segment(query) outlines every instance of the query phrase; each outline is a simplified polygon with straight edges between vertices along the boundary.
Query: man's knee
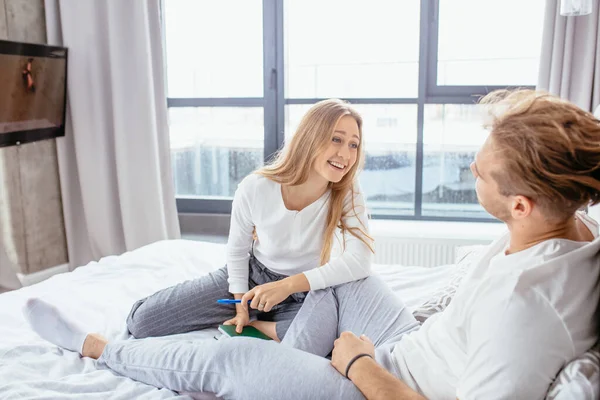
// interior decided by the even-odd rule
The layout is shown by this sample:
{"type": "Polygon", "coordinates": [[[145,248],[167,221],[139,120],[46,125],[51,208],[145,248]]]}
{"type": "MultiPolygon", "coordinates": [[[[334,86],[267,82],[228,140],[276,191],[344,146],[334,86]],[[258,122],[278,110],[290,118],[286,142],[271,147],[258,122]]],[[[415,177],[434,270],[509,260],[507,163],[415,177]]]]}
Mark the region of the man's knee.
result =
{"type": "Polygon", "coordinates": [[[279,344],[273,341],[267,341],[258,339],[239,337],[220,340],[212,346],[210,351],[203,355],[209,364],[213,362],[220,366],[227,366],[227,368],[235,368],[232,366],[239,366],[243,369],[250,360],[256,360],[260,357],[268,357],[270,352],[277,352],[279,349],[279,344]]]}

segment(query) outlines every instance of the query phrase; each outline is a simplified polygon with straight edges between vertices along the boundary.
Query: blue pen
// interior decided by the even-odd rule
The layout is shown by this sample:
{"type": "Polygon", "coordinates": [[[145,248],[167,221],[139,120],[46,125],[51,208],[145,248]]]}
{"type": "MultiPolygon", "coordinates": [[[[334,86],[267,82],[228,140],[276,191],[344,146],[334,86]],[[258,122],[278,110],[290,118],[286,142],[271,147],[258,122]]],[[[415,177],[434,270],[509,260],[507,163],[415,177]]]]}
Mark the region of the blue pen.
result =
{"type": "MultiPolygon", "coordinates": [[[[241,300],[231,299],[221,299],[217,300],[217,303],[222,304],[234,304],[241,303],[241,300]]],[[[251,302],[251,300],[249,300],[248,303],[249,305],[251,302]]]]}

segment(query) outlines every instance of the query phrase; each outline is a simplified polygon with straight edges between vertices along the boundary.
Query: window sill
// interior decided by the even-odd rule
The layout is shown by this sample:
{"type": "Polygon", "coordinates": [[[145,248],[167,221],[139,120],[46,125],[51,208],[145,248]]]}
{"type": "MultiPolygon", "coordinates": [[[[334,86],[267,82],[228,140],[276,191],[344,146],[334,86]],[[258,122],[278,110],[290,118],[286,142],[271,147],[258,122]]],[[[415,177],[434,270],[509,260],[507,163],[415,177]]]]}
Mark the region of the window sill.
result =
{"type": "MultiPolygon", "coordinates": [[[[504,233],[507,229],[504,223],[484,222],[460,222],[438,221],[395,220],[373,219],[369,221],[370,232],[374,238],[396,238],[447,239],[459,241],[467,241],[475,243],[489,243],[504,233]]],[[[179,213],[182,236],[186,238],[192,237],[197,240],[202,240],[226,242],[229,226],[230,216],[223,214],[197,214],[179,213]]]]}
{"type": "Polygon", "coordinates": [[[429,221],[393,220],[369,220],[369,226],[372,237],[400,238],[445,239],[471,241],[480,243],[484,242],[488,243],[496,239],[508,230],[504,223],[483,222],[463,222],[429,221]]]}

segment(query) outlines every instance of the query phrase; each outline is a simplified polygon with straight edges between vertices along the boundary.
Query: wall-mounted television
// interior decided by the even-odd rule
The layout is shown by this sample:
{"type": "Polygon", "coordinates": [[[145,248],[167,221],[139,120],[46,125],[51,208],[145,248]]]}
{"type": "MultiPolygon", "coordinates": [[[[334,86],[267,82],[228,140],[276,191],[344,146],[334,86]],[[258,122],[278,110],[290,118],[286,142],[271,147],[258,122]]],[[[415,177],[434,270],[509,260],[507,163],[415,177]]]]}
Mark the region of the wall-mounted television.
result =
{"type": "Polygon", "coordinates": [[[0,40],[0,147],[16,145],[65,135],[66,90],[67,74],[67,48],[51,46],[0,40]]]}

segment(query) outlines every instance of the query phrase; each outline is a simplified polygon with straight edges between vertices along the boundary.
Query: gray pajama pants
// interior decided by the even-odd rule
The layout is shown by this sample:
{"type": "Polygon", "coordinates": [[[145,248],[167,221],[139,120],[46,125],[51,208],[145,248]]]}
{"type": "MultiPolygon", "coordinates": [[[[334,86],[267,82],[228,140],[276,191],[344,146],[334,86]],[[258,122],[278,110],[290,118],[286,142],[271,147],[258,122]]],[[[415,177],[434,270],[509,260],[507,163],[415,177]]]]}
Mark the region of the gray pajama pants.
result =
{"type": "MultiPolygon", "coordinates": [[[[142,338],[164,336],[217,327],[225,321],[235,316],[235,306],[227,304],[217,304],[217,299],[232,299],[233,295],[228,290],[228,269],[224,267],[198,279],[187,281],[160,291],[135,303],[127,319],[127,326],[130,333],[136,338],[142,338]]],[[[255,318],[259,320],[276,322],[276,331],[279,339],[283,338],[296,314],[301,309],[306,293],[295,293],[273,308],[270,312],[266,313],[250,309],[250,319],[255,318]]],[[[269,270],[255,258],[252,254],[249,261],[249,289],[262,284],[281,280],[287,277],[269,270]]]]}
{"type": "Polygon", "coordinates": [[[336,371],[325,356],[333,349],[333,342],[342,331],[350,331],[358,335],[365,334],[376,344],[376,361],[396,376],[400,376],[390,351],[405,333],[417,329],[419,325],[410,312],[385,284],[374,276],[362,280],[322,290],[310,292],[281,344],[275,342],[249,338],[231,338],[219,341],[209,340],[184,341],[180,340],[150,339],[113,342],[107,345],[99,361],[117,373],[154,386],[184,392],[212,392],[225,399],[363,399],[362,393],[348,380],[336,371]]]}

